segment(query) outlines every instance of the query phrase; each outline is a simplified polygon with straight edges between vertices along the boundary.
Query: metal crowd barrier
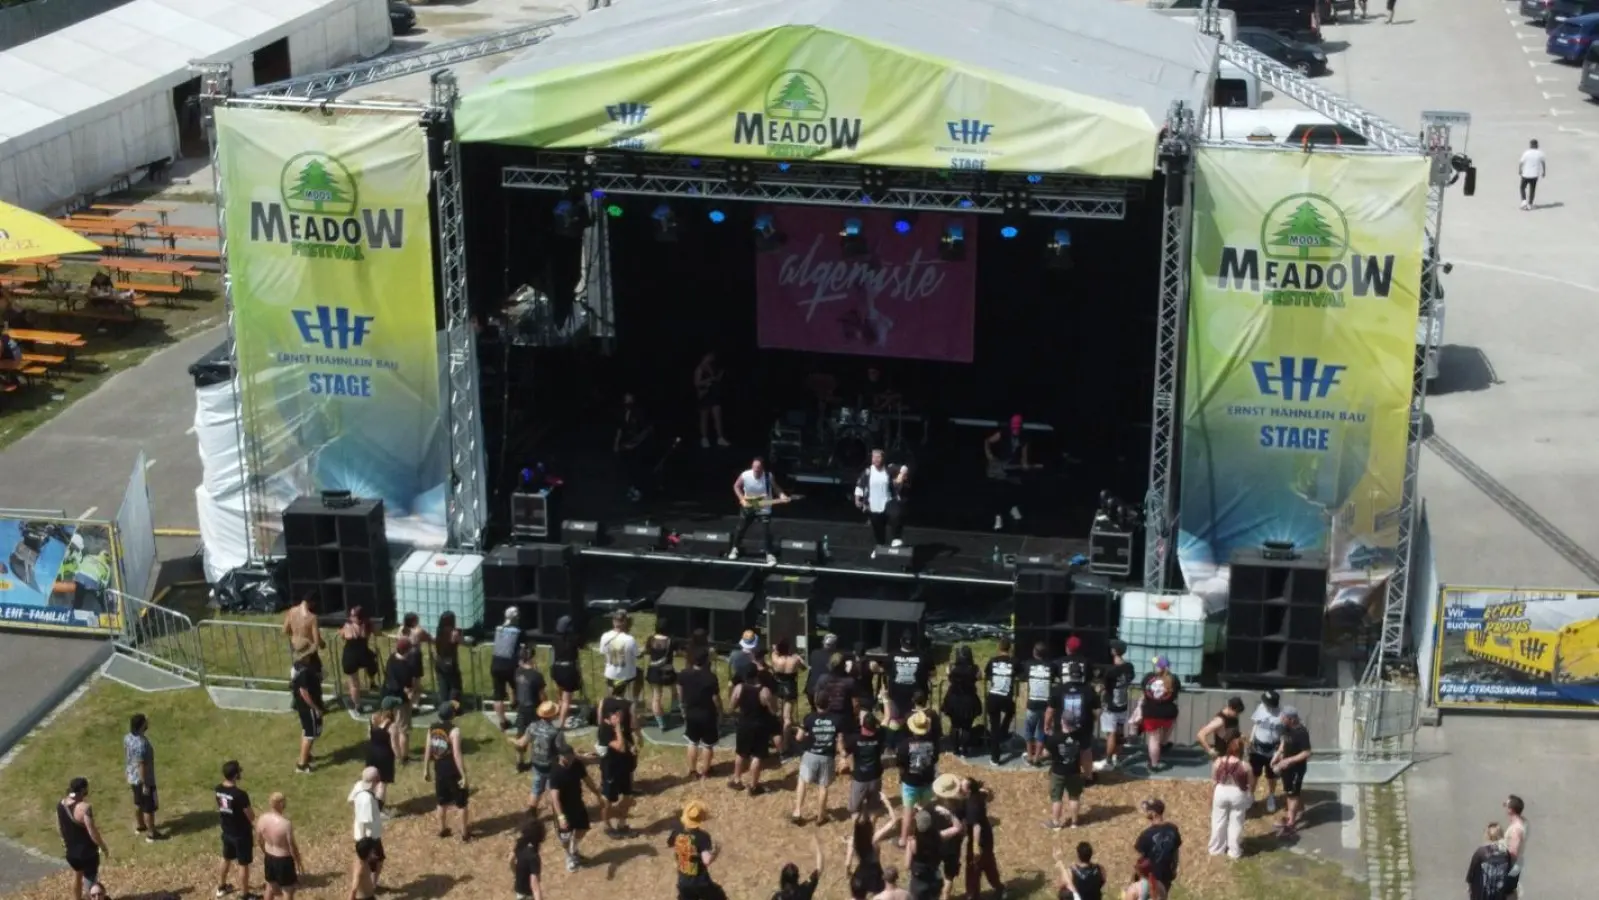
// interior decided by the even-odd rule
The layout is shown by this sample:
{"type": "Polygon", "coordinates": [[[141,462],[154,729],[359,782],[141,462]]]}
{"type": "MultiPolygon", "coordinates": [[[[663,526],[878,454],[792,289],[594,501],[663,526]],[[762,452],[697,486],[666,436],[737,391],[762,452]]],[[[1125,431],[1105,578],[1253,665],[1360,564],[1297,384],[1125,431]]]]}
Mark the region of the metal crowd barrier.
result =
{"type": "Polygon", "coordinates": [[[201,681],[205,670],[203,648],[199,633],[191,619],[183,613],[142,600],[112,588],[105,592],[119,613],[120,627],[113,635],[114,645],[118,651],[134,659],[197,681],[201,681]]]}

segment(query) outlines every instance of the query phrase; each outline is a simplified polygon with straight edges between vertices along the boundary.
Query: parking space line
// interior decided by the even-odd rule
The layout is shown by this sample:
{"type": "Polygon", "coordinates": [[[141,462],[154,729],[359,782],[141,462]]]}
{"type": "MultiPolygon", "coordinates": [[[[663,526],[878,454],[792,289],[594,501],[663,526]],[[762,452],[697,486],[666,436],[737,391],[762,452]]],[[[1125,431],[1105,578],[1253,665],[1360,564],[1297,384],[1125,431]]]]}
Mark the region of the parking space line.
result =
{"type": "Polygon", "coordinates": [[[1567,95],[1560,93],[1553,93],[1545,91],[1542,94],[1545,100],[1549,100],[1566,97],[1567,95]]]}
{"type": "Polygon", "coordinates": [[[1550,108],[1550,116],[1557,116],[1573,114],[1568,110],[1563,110],[1555,108],[1550,108]]]}

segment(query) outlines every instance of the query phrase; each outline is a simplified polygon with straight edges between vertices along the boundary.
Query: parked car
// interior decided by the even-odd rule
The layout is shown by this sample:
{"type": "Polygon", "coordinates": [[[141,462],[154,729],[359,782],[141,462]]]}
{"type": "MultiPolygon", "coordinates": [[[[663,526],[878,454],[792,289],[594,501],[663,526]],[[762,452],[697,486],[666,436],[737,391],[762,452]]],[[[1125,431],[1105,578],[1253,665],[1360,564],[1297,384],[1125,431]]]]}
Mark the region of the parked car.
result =
{"type": "Polygon", "coordinates": [[[1569,63],[1582,63],[1587,57],[1589,50],[1599,36],[1599,12],[1567,19],[1550,32],[1547,43],[1547,53],[1569,63]]]}
{"type": "Polygon", "coordinates": [[[388,9],[391,26],[391,32],[395,35],[407,34],[415,29],[417,19],[415,11],[409,3],[404,0],[389,0],[388,9]]]}
{"type": "Polygon", "coordinates": [[[1237,31],[1237,41],[1254,49],[1287,67],[1309,76],[1325,74],[1328,70],[1328,59],[1324,52],[1310,45],[1289,37],[1280,32],[1265,28],[1253,27],[1240,27],[1237,31]]]}
{"type": "MultiPolygon", "coordinates": [[[[1320,43],[1322,39],[1320,28],[1321,19],[1317,0],[1218,0],[1218,8],[1232,11],[1239,26],[1255,27],[1283,32],[1293,39],[1312,44],[1320,43]]],[[[1160,3],[1162,8],[1183,9],[1199,9],[1202,0],[1151,0],[1151,6],[1160,3]]]]}
{"type": "Polygon", "coordinates": [[[1520,13],[1528,20],[1537,23],[1544,23],[1548,20],[1554,0],[1520,0],[1519,7],[1520,13]]]}
{"type": "Polygon", "coordinates": [[[1599,101],[1599,42],[1596,42],[1589,47],[1578,85],[1578,90],[1599,101]]]}
{"type": "Polygon", "coordinates": [[[1546,29],[1551,33],[1561,24],[1571,19],[1599,12],[1599,0],[1553,0],[1545,21],[1546,29]]]}

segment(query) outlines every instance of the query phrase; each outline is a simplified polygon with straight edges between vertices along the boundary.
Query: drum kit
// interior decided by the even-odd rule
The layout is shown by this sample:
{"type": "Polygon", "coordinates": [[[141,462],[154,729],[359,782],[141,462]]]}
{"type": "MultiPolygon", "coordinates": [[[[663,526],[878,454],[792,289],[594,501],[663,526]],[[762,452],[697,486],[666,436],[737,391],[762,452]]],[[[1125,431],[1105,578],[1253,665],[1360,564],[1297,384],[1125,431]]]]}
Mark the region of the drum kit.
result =
{"type": "Polygon", "coordinates": [[[881,412],[863,407],[842,406],[832,411],[825,424],[827,436],[832,442],[833,452],[830,462],[832,466],[853,469],[863,468],[869,462],[871,450],[876,447],[902,458],[908,451],[905,445],[904,428],[906,417],[902,404],[895,402],[892,412],[881,412]]]}

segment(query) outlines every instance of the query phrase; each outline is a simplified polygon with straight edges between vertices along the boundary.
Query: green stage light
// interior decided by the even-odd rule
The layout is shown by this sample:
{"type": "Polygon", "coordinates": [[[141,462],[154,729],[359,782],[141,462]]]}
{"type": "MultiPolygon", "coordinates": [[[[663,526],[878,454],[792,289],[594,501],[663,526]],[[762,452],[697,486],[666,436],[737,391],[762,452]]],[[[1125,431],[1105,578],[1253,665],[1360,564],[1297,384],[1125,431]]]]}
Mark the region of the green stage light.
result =
{"type": "Polygon", "coordinates": [[[624,211],[620,205],[614,203],[606,206],[605,211],[608,216],[612,218],[619,218],[623,215],[624,211]]]}

